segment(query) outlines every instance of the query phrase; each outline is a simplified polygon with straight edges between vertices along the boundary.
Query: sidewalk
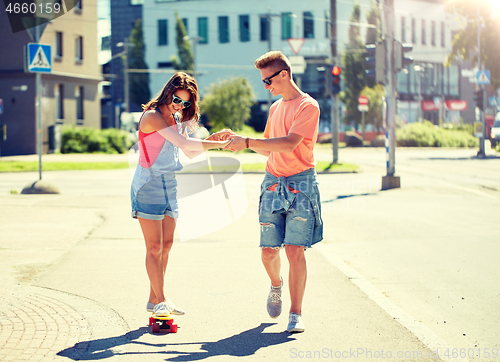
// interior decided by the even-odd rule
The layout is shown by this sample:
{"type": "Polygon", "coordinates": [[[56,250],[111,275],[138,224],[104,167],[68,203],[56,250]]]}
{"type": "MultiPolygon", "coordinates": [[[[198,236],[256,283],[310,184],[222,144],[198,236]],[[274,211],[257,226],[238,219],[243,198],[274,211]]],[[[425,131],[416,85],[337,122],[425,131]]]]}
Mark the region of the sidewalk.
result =
{"type": "MultiPolygon", "coordinates": [[[[308,280],[303,313],[307,332],[292,335],[285,332],[289,305],[288,287],[284,292],[284,314],[277,319],[270,319],[265,310],[269,281],[260,262],[257,197],[262,175],[245,175],[243,188],[247,191],[248,209],[242,217],[224,228],[194,240],[175,243],[168,266],[167,296],[186,311],[186,315],[175,317],[180,329],[177,334],[153,335],[147,325],[149,315],[145,310],[149,287],[144,264],[143,238],[137,221],[130,218],[129,193],[130,178],[128,170],[98,171],[45,172],[43,178],[61,188],[61,195],[11,195],[1,189],[0,202],[3,217],[0,223],[0,288],[4,291],[0,298],[0,360],[85,360],[108,359],[115,361],[166,361],[192,361],[196,360],[233,361],[236,356],[251,361],[270,359],[285,361],[307,358],[311,360],[379,360],[390,353],[394,360],[417,361],[435,361],[426,347],[369,298],[315,248],[307,252],[308,280]]],[[[11,185],[21,184],[38,173],[0,174],[0,179],[11,185]]],[[[283,258],[282,271],[286,286],[288,265],[283,258]]],[[[326,182],[337,175],[320,175],[320,182],[326,182]]],[[[322,217],[330,222],[332,218],[327,208],[322,217]]],[[[331,241],[336,235],[326,234],[324,243],[331,241]]],[[[377,185],[380,177],[375,175],[377,185]]]]}

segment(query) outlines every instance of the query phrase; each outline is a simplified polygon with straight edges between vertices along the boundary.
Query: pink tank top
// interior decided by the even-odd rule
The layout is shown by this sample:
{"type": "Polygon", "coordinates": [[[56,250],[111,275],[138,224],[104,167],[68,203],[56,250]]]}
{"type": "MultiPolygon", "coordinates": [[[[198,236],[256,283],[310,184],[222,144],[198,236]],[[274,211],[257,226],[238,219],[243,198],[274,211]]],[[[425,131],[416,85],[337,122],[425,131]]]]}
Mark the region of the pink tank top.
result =
{"type": "MultiPolygon", "coordinates": [[[[139,122],[138,141],[139,139],[139,162],[140,166],[148,169],[154,164],[164,145],[166,139],[156,131],[149,133],[145,133],[141,131],[140,127],[140,123],[144,114],[147,110],[146,109],[143,113],[139,122]]],[[[177,125],[174,125],[175,129],[177,130],[177,125]]],[[[154,109],[157,111],[161,114],[161,111],[154,109]]]]}

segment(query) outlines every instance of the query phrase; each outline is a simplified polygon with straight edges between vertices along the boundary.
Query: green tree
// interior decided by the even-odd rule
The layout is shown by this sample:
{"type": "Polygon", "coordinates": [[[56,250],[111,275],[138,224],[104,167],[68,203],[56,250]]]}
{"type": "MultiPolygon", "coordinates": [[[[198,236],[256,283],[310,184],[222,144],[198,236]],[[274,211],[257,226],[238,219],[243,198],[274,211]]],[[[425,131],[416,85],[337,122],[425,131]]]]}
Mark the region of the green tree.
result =
{"type": "Polygon", "coordinates": [[[371,7],[370,11],[366,15],[368,25],[369,24],[375,26],[375,28],[367,28],[366,37],[366,44],[373,44],[380,40],[381,32],[381,13],[379,8],[376,2],[372,0],[371,3],[371,7]]]}
{"type": "MultiPolygon", "coordinates": [[[[142,21],[143,20],[139,19],[135,22],[129,38],[131,45],[129,49],[129,69],[149,69],[144,59],[145,57],[145,45],[143,40],[142,21]]],[[[132,102],[139,106],[149,101],[150,100],[149,79],[149,73],[130,73],[129,78],[129,86],[130,98],[132,102]]]]}
{"type": "Polygon", "coordinates": [[[229,128],[235,131],[241,130],[245,122],[249,119],[251,114],[250,110],[255,101],[255,95],[247,79],[242,77],[238,77],[230,79],[224,80],[207,88],[205,95],[200,103],[201,112],[206,115],[214,132],[225,128],[229,128]]]}
{"type": "MultiPolygon", "coordinates": [[[[344,82],[344,90],[340,95],[340,99],[345,105],[348,113],[347,118],[355,121],[358,125],[361,121],[361,114],[358,109],[358,98],[362,90],[365,86],[364,73],[364,58],[365,46],[362,41],[360,35],[360,28],[356,25],[351,25],[349,31],[349,41],[342,56],[342,64],[344,64],[343,76],[344,82]]],[[[359,4],[355,4],[353,12],[351,16],[350,21],[354,23],[359,23],[361,16],[361,9],[359,4]]]]}
{"type": "Polygon", "coordinates": [[[453,47],[448,57],[446,64],[449,65],[458,59],[471,59],[474,63],[477,58],[478,35],[478,24],[480,25],[481,33],[481,52],[480,57],[482,65],[491,72],[491,84],[496,90],[500,85],[500,63],[498,59],[500,52],[500,28],[499,24],[500,14],[500,7],[494,8],[492,2],[487,0],[478,0],[474,1],[466,0],[456,0],[447,4],[446,11],[458,15],[460,20],[462,20],[461,28],[455,37],[452,43],[453,47]]]}
{"type": "Polygon", "coordinates": [[[369,101],[369,109],[365,116],[366,123],[373,124],[377,129],[377,134],[383,127],[383,99],[385,96],[385,86],[377,84],[372,88],[367,86],[362,90],[361,95],[366,96],[369,101]]]}
{"type": "Polygon", "coordinates": [[[171,57],[172,64],[174,69],[184,71],[191,73],[194,71],[194,56],[192,51],[191,46],[184,23],[180,17],[177,12],[175,13],[176,19],[176,40],[178,51],[178,57],[174,56],[171,57]]]}

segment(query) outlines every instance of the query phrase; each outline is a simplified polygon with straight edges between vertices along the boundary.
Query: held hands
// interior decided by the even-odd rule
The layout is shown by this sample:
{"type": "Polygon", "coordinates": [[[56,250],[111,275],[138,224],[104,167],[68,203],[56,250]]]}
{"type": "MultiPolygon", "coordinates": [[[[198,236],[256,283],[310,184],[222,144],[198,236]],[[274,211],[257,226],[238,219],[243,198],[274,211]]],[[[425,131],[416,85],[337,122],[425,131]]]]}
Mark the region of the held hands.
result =
{"type": "Polygon", "coordinates": [[[247,148],[246,143],[246,138],[235,134],[229,136],[229,137],[232,141],[224,149],[224,150],[228,150],[235,151],[237,152],[247,148]]]}
{"type": "Polygon", "coordinates": [[[224,129],[220,131],[215,133],[214,133],[207,138],[206,139],[206,140],[219,141],[226,141],[232,135],[236,135],[232,130],[228,129],[224,129]]]}

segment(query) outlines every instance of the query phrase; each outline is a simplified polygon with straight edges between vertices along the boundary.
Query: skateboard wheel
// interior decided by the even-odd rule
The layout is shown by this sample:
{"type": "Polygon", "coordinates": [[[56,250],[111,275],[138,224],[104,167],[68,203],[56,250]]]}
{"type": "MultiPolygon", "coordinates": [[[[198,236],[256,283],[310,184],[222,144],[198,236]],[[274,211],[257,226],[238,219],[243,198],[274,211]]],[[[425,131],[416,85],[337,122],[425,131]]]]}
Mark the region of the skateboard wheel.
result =
{"type": "Polygon", "coordinates": [[[178,327],[176,324],[172,324],[170,327],[170,332],[173,333],[177,333],[178,327]]]}
{"type": "Polygon", "coordinates": [[[167,320],[166,322],[170,327],[173,323],[173,319],[169,319],[171,320],[167,320]]]}
{"type": "Polygon", "coordinates": [[[160,325],[157,323],[153,323],[152,326],[152,333],[159,333],[160,331],[160,325]]]}
{"type": "Polygon", "coordinates": [[[156,320],[152,317],[150,317],[149,320],[149,324],[150,326],[153,325],[154,322],[155,324],[156,320]]]}

